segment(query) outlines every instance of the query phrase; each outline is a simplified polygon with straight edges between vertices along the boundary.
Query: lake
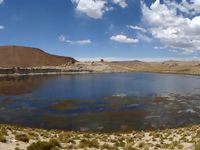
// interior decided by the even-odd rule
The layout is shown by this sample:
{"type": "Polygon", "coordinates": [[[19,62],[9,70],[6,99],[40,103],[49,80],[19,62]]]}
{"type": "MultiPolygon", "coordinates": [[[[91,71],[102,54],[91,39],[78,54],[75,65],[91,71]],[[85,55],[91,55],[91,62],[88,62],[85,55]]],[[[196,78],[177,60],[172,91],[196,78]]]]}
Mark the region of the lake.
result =
{"type": "Polygon", "coordinates": [[[62,129],[72,131],[115,132],[117,131],[146,130],[180,127],[188,125],[200,124],[200,77],[196,76],[168,74],[148,73],[109,73],[105,74],[84,74],[40,76],[0,77],[0,119],[1,123],[24,126],[51,129],[62,129]]]}

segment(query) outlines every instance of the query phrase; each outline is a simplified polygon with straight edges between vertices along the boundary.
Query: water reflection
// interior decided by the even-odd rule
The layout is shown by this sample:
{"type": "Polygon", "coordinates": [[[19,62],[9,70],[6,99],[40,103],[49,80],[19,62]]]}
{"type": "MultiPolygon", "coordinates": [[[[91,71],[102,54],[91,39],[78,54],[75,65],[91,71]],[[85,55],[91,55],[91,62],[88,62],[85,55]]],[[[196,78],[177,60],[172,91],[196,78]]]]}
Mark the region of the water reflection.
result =
{"type": "Polygon", "coordinates": [[[21,76],[17,77],[6,77],[0,78],[0,95],[3,96],[14,96],[18,95],[27,94],[33,92],[33,90],[37,89],[38,88],[44,84],[44,82],[52,78],[51,76],[21,76]]]}

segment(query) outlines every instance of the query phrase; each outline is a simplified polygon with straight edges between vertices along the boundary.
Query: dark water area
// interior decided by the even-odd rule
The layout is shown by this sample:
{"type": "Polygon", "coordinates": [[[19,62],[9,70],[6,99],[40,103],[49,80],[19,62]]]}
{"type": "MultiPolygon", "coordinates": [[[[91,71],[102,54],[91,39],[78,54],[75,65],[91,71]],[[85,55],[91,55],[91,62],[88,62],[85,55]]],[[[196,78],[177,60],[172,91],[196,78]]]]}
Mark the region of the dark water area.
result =
{"type": "Polygon", "coordinates": [[[142,130],[172,128],[196,124],[200,124],[200,77],[196,76],[150,73],[111,73],[107,74],[62,75],[50,76],[32,76],[10,77],[4,77],[0,78],[0,123],[10,124],[24,126],[51,129],[62,129],[72,131],[119,132],[117,131],[142,130]]]}

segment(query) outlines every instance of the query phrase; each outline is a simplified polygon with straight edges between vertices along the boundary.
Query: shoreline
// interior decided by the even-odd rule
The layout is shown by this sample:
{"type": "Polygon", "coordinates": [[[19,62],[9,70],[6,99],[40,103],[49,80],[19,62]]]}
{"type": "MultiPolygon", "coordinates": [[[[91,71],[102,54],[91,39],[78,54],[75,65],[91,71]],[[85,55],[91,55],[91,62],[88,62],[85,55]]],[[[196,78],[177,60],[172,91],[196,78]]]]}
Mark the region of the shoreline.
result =
{"type": "Polygon", "coordinates": [[[20,73],[4,74],[0,74],[0,77],[12,77],[29,76],[34,76],[51,75],[71,75],[75,74],[79,75],[84,74],[99,74],[116,73],[149,73],[166,74],[182,75],[195,76],[200,76],[200,73],[196,74],[198,73],[186,73],[178,72],[162,71],[158,72],[160,71],[107,71],[103,72],[95,71],[97,72],[90,70],[92,71],[78,71],[70,72],[72,71],[66,72],[54,72],[38,73],[20,73]]]}
{"type": "Polygon", "coordinates": [[[72,74],[81,74],[112,73],[131,73],[144,72],[151,73],[170,74],[185,75],[200,76],[200,62],[180,62],[176,61],[156,62],[145,62],[135,61],[132,61],[128,62],[76,62],[76,63],[72,65],[56,66],[50,66],[32,67],[0,68],[0,77],[13,76],[24,76],[45,75],[53,75],[72,74]]]}
{"type": "Polygon", "coordinates": [[[194,125],[186,127],[182,127],[173,129],[167,129],[152,131],[135,131],[124,133],[105,133],[77,132],[73,131],[53,130],[38,129],[36,128],[21,127],[9,125],[4,125],[0,124],[0,149],[9,150],[16,150],[16,148],[23,149],[34,147],[34,145],[40,146],[43,145],[50,145],[54,148],[62,150],[73,149],[103,149],[107,150],[116,149],[138,150],[147,149],[151,150],[158,149],[173,149],[198,150],[200,143],[200,125],[194,125]]]}

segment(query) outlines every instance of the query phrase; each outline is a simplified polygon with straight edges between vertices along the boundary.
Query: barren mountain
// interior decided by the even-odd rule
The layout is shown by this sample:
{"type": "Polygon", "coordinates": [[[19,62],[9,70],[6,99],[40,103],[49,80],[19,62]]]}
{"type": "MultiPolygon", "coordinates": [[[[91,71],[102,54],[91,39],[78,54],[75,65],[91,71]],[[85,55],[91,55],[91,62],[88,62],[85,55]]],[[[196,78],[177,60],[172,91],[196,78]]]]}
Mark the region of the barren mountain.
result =
{"type": "Polygon", "coordinates": [[[33,67],[52,66],[58,66],[71,64],[75,62],[76,62],[76,60],[70,57],[65,57],[53,55],[47,53],[39,49],[35,48],[18,46],[3,46],[1,47],[0,48],[0,67],[4,68],[21,67],[33,67]]]}

